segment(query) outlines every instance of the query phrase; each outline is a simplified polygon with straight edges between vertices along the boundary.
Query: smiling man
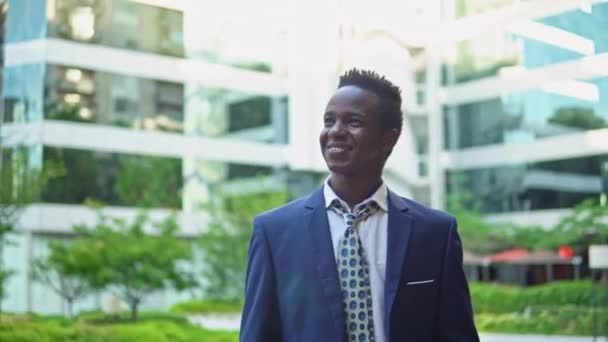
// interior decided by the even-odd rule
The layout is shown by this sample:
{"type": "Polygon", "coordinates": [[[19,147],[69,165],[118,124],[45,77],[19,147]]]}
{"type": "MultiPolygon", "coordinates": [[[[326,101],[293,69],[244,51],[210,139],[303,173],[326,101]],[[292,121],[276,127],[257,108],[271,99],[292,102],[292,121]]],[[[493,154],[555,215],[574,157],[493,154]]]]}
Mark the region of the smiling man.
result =
{"type": "Polygon", "coordinates": [[[383,168],[401,133],[402,119],[400,90],[394,85],[374,72],[353,69],[342,76],[337,90],[330,100],[323,115],[324,127],[320,135],[321,151],[331,175],[322,187],[308,196],[256,217],[250,245],[244,307],[240,336],[242,342],[340,341],[344,342],[461,341],[479,341],[474,323],[468,287],[462,267],[462,249],[454,217],[399,196],[388,189],[382,179],[383,168]]]}

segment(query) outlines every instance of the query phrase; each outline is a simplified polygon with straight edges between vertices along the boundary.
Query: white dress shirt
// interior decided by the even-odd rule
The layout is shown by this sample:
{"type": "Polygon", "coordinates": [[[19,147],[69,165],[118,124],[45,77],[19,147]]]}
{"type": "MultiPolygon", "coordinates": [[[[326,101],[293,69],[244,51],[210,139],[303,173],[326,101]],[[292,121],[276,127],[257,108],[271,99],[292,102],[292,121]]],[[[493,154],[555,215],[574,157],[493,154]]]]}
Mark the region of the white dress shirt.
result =
{"type": "MultiPolygon", "coordinates": [[[[359,224],[358,233],[369,264],[370,280],[372,299],[373,319],[375,330],[375,342],[386,342],[386,333],[384,330],[384,290],[386,267],[388,216],[388,211],[387,188],[383,182],[375,193],[361,203],[356,205],[354,209],[362,204],[373,200],[377,202],[381,209],[359,224]]],[[[324,194],[335,259],[338,260],[338,250],[339,242],[346,230],[346,225],[343,217],[329,208],[329,206],[334,199],[338,199],[344,207],[352,211],[346,202],[340,199],[326,181],[324,187],[324,194]]]]}

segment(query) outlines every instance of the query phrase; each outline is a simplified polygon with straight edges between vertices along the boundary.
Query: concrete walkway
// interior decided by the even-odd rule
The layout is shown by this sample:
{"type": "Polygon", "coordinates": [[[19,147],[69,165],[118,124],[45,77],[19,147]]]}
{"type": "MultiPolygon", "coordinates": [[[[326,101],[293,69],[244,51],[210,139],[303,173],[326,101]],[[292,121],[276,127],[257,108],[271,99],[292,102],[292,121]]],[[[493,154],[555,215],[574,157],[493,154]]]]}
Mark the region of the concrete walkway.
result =
{"type": "MultiPolygon", "coordinates": [[[[480,338],[482,342],[593,342],[593,337],[588,337],[553,336],[535,335],[518,335],[496,334],[481,334],[480,338]]],[[[188,320],[193,324],[199,325],[212,330],[218,330],[237,331],[240,327],[240,315],[221,315],[218,314],[214,315],[194,315],[188,316],[188,320]]],[[[599,338],[594,342],[608,342],[608,339],[599,338]]]]}

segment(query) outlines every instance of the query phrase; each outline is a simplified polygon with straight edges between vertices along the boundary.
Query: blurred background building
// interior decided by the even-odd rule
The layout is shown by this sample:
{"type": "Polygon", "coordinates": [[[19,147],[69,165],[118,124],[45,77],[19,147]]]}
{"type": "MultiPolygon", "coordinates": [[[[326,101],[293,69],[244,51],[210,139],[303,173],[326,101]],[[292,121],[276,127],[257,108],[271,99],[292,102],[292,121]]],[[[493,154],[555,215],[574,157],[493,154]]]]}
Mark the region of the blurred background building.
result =
{"type": "MultiPolygon", "coordinates": [[[[396,2],[263,0],[255,1],[139,0],[0,0],[3,117],[1,121],[2,149],[26,144],[30,167],[39,167],[44,161],[59,158],[65,162],[66,177],[50,181],[39,202],[26,210],[12,239],[17,243],[3,251],[8,264],[20,273],[10,279],[4,306],[10,311],[61,312],[61,300],[29,279],[27,260],[44,252],[48,240],[69,238],[72,225],[96,220],[96,213],[84,204],[89,198],[104,203],[112,216],[134,217],[140,207],[150,208],[154,217],[177,209],[186,237],[204,228],[206,219],[199,206],[215,191],[238,192],[287,190],[293,198],[307,193],[323,183],[327,173],[317,144],[323,110],[342,72],[352,67],[376,69],[403,88],[404,132],[388,164],[385,179],[391,189],[434,207],[444,208],[452,193],[470,193],[466,205],[488,214],[488,220],[550,225],[574,205],[601,192],[600,166],[608,157],[608,2],[588,0],[447,0],[396,2]],[[123,188],[135,182],[155,193],[130,193],[123,188]],[[142,164],[157,171],[155,177],[141,177],[142,164]]],[[[178,299],[177,295],[165,293],[144,304],[149,308],[166,307],[178,299]]]]}

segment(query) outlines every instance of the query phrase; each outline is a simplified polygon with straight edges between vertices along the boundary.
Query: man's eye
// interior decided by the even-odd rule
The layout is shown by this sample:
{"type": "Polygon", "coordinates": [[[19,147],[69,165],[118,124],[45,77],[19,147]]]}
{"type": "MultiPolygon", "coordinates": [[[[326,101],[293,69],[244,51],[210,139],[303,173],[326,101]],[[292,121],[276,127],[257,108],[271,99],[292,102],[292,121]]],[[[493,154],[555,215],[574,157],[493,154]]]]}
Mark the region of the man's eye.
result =
{"type": "Polygon", "coordinates": [[[328,126],[333,124],[334,122],[334,120],[330,118],[325,118],[324,121],[325,126],[328,126]]]}

